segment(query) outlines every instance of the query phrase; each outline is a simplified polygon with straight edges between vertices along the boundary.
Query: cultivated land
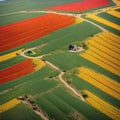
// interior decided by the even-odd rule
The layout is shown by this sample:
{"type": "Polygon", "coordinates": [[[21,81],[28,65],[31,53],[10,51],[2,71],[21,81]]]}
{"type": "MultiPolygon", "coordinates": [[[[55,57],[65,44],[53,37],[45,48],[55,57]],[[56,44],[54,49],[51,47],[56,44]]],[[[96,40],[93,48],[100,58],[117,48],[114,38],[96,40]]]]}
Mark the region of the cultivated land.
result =
{"type": "Polygon", "coordinates": [[[120,57],[119,51],[120,47],[120,6],[120,2],[116,0],[62,0],[58,1],[54,0],[8,0],[4,1],[0,1],[0,43],[0,83],[0,119],[3,120],[66,120],[120,120],[120,57]],[[69,45],[75,45],[79,47],[75,50],[69,50],[69,45]]]}

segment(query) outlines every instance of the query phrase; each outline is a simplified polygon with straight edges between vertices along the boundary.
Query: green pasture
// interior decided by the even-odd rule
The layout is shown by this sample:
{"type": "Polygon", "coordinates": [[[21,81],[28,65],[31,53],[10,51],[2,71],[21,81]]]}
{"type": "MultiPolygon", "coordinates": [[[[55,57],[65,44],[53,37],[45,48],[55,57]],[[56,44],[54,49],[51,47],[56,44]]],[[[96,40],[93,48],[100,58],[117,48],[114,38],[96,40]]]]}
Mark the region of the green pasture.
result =
{"type": "Polygon", "coordinates": [[[72,85],[78,90],[88,90],[95,94],[97,96],[101,98],[114,106],[118,107],[119,109],[120,107],[120,101],[113,97],[104,92],[91,84],[80,78],[74,75],[71,75],[71,79],[72,79],[71,85],[72,85]]]}
{"type": "Polygon", "coordinates": [[[39,97],[39,95],[36,99],[36,103],[46,112],[47,112],[50,117],[55,119],[56,120],[68,120],[68,115],[69,117],[70,113],[74,112],[78,112],[83,115],[82,116],[83,120],[85,120],[87,118],[90,120],[96,120],[96,117],[99,120],[104,119],[102,120],[107,120],[111,119],[109,118],[105,115],[96,109],[92,107],[88,104],[82,101],[76,97],[75,97],[70,93],[63,87],[58,87],[60,88],[57,88],[50,93],[44,95],[39,97]]]}
{"type": "Polygon", "coordinates": [[[34,113],[33,111],[30,107],[26,105],[21,103],[22,104],[20,104],[13,108],[7,111],[2,113],[0,119],[1,120],[42,120],[42,118],[39,118],[41,117],[36,114],[35,115],[35,111],[34,113]]]}
{"type": "Polygon", "coordinates": [[[1,26],[9,24],[16,22],[17,22],[28,19],[39,16],[43,15],[43,13],[15,13],[17,14],[13,14],[4,16],[0,16],[0,24],[1,26]]]}
{"type": "Polygon", "coordinates": [[[119,18],[104,12],[105,13],[101,13],[96,16],[98,16],[111,22],[116,24],[120,25],[120,19],[119,18]]]}
{"type": "Polygon", "coordinates": [[[26,76],[24,76],[18,79],[11,81],[7,83],[3,84],[0,85],[0,91],[5,91],[3,90],[9,89],[9,91],[2,94],[0,94],[0,100],[1,98],[0,104],[4,103],[10,100],[19,96],[27,94],[30,95],[34,96],[35,94],[39,94],[49,90],[57,86],[59,82],[57,79],[58,78],[53,78],[55,77],[59,74],[59,72],[50,68],[47,66],[42,69],[36,72],[34,72],[26,76]],[[18,87],[15,87],[16,86],[18,87]]]}
{"type": "Polygon", "coordinates": [[[116,75],[112,73],[97,65],[87,60],[80,56],[80,53],[76,53],[64,52],[58,52],[54,53],[54,54],[43,57],[44,59],[50,61],[52,63],[65,71],[68,71],[73,69],[77,67],[86,66],[87,66],[107,76],[119,82],[119,76],[116,75]]]}

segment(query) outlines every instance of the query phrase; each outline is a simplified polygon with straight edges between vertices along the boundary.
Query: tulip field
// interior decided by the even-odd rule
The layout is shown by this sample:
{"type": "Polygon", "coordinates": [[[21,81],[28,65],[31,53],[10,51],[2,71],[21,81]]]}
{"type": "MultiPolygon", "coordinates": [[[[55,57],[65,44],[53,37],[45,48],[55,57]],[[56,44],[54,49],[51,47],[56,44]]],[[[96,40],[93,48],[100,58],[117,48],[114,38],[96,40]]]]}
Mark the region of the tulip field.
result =
{"type": "Polygon", "coordinates": [[[7,81],[13,80],[19,77],[23,76],[32,72],[34,68],[34,66],[32,64],[31,60],[26,60],[24,61],[19,63],[5,69],[2,69],[0,74],[1,78],[1,79],[0,83],[9,82],[7,81]],[[25,65],[28,66],[26,69],[25,65]]]}
{"type": "Polygon", "coordinates": [[[120,46],[120,6],[119,0],[57,0],[1,0],[0,3],[0,73],[0,120],[120,120],[120,46]],[[70,49],[72,45],[74,49],[70,49]]]}
{"type": "Polygon", "coordinates": [[[120,37],[116,36],[115,34],[114,36],[118,37],[118,38],[116,38],[112,36],[110,36],[111,35],[113,34],[109,33],[108,32],[110,38],[113,42],[118,44],[115,45],[119,45],[114,47],[114,45],[107,41],[107,42],[105,41],[106,37],[105,35],[107,34],[106,32],[104,35],[104,32],[102,37],[102,34],[101,34],[96,37],[94,37],[86,42],[90,43],[89,44],[89,50],[88,50],[84,53],[80,55],[87,59],[94,62],[94,63],[98,64],[104,68],[110,71],[119,76],[120,76],[120,70],[119,72],[120,66],[119,67],[120,60],[119,56],[120,58],[120,56],[118,52],[118,51],[120,44],[115,41],[118,41],[116,40],[120,37]],[[94,44],[94,47],[91,46],[94,44]],[[103,50],[103,54],[102,52],[103,50]]]}
{"type": "Polygon", "coordinates": [[[36,39],[46,35],[54,31],[66,26],[70,25],[74,23],[74,17],[68,17],[63,15],[51,14],[47,14],[42,16],[30,19],[31,20],[26,20],[11,24],[7,25],[1,27],[0,31],[2,34],[0,36],[1,42],[1,46],[0,51],[2,52],[21,45],[36,39]],[[53,22],[48,22],[51,21],[53,22]],[[13,28],[15,27],[16,29],[13,28]],[[43,26],[44,25],[46,26],[43,26]]]}
{"type": "Polygon", "coordinates": [[[99,7],[104,6],[109,6],[110,5],[110,1],[108,0],[94,0],[96,1],[90,0],[83,0],[79,2],[68,3],[70,4],[65,4],[57,6],[54,6],[47,9],[54,10],[69,11],[71,11],[78,12],[87,10],[99,7]]]}
{"type": "Polygon", "coordinates": [[[119,16],[119,12],[115,9],[111,9],[110,11],[101,13],[97,15],[91,14],[86,15],[86,18],[90,20],[90,21],[94,21],[96,24],[100,25],[104,28],[113,33],[119,36],[120,34],[120,27],[119,16]]]}

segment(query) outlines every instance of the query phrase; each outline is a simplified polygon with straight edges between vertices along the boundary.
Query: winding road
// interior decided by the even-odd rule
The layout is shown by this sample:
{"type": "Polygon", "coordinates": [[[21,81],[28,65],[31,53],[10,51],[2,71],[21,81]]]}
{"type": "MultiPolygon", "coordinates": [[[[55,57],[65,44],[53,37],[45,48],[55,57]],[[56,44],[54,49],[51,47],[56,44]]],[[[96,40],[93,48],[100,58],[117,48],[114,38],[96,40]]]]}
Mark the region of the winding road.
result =
{"type": "MultiPolygon", "coordinates": [[[[59,80],[72,92],[77,96],[83,101],[85,102],[85,100],[82,95],[68,84],[67,84],[63,78],[63,76],[65,73],[65,72],[61,70],[61,69],[50,62],[48,61],[44,61],[47,65],[54,69],[59,71],[60,73],[58,76],[59,80]]],[[[42,61],[43,56],[46,56],[44,55],[36,57],[32,57],[26,56],[24,53],[28,50],[24,50],[26,51],[23,51],[20,55],[26,58],[32,59],[37,58],[41,59],[42,61]]],[[[32,49],[27,49],[30,50],[32,49]]],[[[34,47],[34,49],[35,49],[35,48],[34,47]]]]}
{"type": "MultiPolygon", "coordinates": [[[[58,76],[59,80],[63,83],[66,88],[70,90],[73,94],[80,98],[82,101],[86,102],[82,95],[68,84],[67,84],[63,78],[63,76],[65,73],[65,72],[61,70],[61,69],[50,62],[48,61],[44,61],[47,65],[54,69],[59,71],[60,73],[58,76]]],[[[44,56],[46,55],[42,55],[37,57],[30,57],[25,55],[25,52],[29,50],[33,50],[37,48],[31,48],[29,49],[28,49],[22,52],[20,55],[26,58],[31,59],[38,58],[42,60],[43,56],[44,56]]],[[[40,116],[43,120],[49,120],[42,111],[43,110],[38,111],[34,110],[34,112],[40,116]]],[[[30,107],[31,105],[30,106],[27,102],[26,105],[27,103],[30,107]]]]}

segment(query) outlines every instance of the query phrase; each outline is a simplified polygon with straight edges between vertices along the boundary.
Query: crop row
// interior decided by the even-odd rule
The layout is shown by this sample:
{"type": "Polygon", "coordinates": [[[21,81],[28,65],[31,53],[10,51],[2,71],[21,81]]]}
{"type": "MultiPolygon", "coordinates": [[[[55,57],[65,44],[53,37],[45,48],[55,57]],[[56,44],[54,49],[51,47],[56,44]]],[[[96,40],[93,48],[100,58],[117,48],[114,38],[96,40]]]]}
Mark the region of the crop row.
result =
{"type": "Polygon", "coordinates": [[[5,103],[0,106],[0,112],[4,112],[13,108],[17,105],[21,103],[21,101],[20,101],[15,98],[5,103]]]}
{"type": "Polygon", "coordinates": [[[105,42],[106,37],[105,39],[100,38],[97,36],[98,37],[94,37],[93,40],[106,47],[107,48],[111,49],[112,50],[117,53],[118,53],[119,49],[119,47],[116,47],[112,45],[108,42],[107,43],[107,39],[105,42]]]}
{"type": "Polygon", "coordinates": [[[96,48],[93,46],[89,46],[89,50],[96,53],[104,58],[105,58],[111,62],[119,67],[120,65],[120,61],[107,54],[103,51],[101,51],[101,50],[96,48]]]}
{"type": "Polygon", "coordinates": [[[120,39],[120,36],[118,36],[110,32],[104,32],[103,35],[104,35],[110,39],[111,41],[111,39],[115,42],[120,45],[120,43],[118,39],[120,39]]]}
{"type": "Polygon", "coordinates": [[[32,72],[34,70],[34,66],[32,64],[31,60],[26,60],[22,62],[21,62],[10,67],[6,68],[2,70],[1,69],[0,77],[1,75],[1,79],[0,83],[9,82],[7,81],[13,80],[28,74],[32,72]]]}
{"type": "Polygon", "coordinates": [[[49,34],[49,33],[69,25],[73,24],[75,21],[74,17],[73,16],[69,16],[54,14],[48,14],[35,18],[30,19],[15,23],[6,25],[1,27],[1,32],[2,34],[0,36],[1,42],[1,46],[0,51],[4,51],[10,49],[24,44],[28,42],[32,41],[45,35],[49,34]]]}
{"type": "Polygon", "coordinates": [[[90,14],[86,16],[86,17],[94,20],[106,25],[111,27],[117,30],[120,30],[120,25],[118,25],[112,22],[101,17],[97,16],[93,14],[90,14]]]}
{"type": "Polygon", "coordinates": [[[54,10],[58,10],[71,11],[78,12],[91,9],[94,8],[105,6],[109,5],[110,4],[109,0],[93,0],[95,1],[91,0],[82,0],[84,1],[69,3],[70,4],[65,4],[57,6],[54,6],[47,9],[54,10]]]}
{"type": "Polygon", "coordinates": [[[119,36],[115,36],[115,38],[111,33],[106,34],[108,33],[104,33],[100,34],[96,36],[95,36],[87,41],[85,42],[88,44],[88,48],[89,48],[86,52],[81,54],[81,56],[82,56],[87,59],[96,64],[112,72],[113,73],[114,73],[119,76],[120,72],[119,73],[120,65],[120,61],[119,48],[120,45],[116,42],[118,38],[117,37],[119,36]],[[111,37],[109,40],[108,35],[110,34],[111,36],[111,37]],[[112,45],[111,43],[112,40],[112,45]]]}
{"type": "Polygon", "coordinates": [[[81,56],[90,61],[98,65],[111,72],[119,76],[120,75],[119,71],[112,67],[107,64],[106,64],[102,61],[101,61],[93,56],[92,56],[88,54],[81,54],[81,56]]]}
{"type": "Polygon", "coordinates": [[[114,97],[119,100],[120,100],[120,93],[118,93],[119,89],[117,86],[117,91],[116,90],[115,91],[116,87],[110,83],[105,81],[106,80],[103,81],[101,80],[100,75],[96,75],[99,73],[92,72],[94,71],[88,73],[88,71],[91,71],[91,69],[89,70],[84,69],[86,68],[80,68],[79,71],[78,76],[89,83],[96,87],[100,89],[106,93],[114,97]],[[109,83],[110,86],[108,86],[109,83]],[[93,74],[94,73],[94,76],[93,74]]]}
{"type": "Polygon", "coordinates": [[[119,70],[120,68],[120,67],[115,64],[109,60],[107,58],[100,55],[98,55],[100,54],[95,51],[87,50],[85,54],[89,54],[90,55],[103,62],[111,67],[112,67],[117,70],[119,70]]]}
{"type": "Polygon", "coordinates": [[[87,94],[88,97],[86,97],[87,102],[91,104],[91,105],[105,114],[111,118],[117,120],[119,120],[120,116],[120,110],[113,106],[108,103],[95,95],[89,91],[85,90],[84,89],[84,93],[87,94]]]}
{"type": "Polygon", "coordinates": [[[15,57],[18,55],[16,54],[20,54],[22,50],[21,49],[16,51],[3,55],[4,56],[0,56],[0,62],[2,62],[15,57]]]}
{"type": "Polygon", "coordinates": [[[97,117],[98,117],[98,120],[105,118],[106,118],[106,120],[107,120],[107,116],[104,114],[103,114],[99,111],[95,109],[89,105],[73,96],[68,92],[67,92],[65,88],[61,87],[60,87],[56,89],[55,89],[51,92],[48,93],[41,96],[38,96],[36,99],[36,101],[38,105],[39,106],[46,112],[47,112],[50,117],[55,119],[58,120],[69,120],[67,119],[72,117],[68,117],[73,113],[79,113],[78,119],[79,118],[81,119],[88,118],[91,120],[97,117]],[[91,111],[92,111],[92,113],[88,112],[91,111]]]}
{"type": "Polygon", "coordinates": [[[80,70],[86,71],[86,73],[92,77],[93,75],[97,81],[105,85],[106,86],[107,86],[117,92],[120,93],[120,83],[119,83],[112,79],[106,76],[95,71],[91,69],[85,68],[81,68],[80,70]]]}
{"type": "Polygon", "coordinates": [[[115,11],[111,11],[107,13],[109,13],[109,14],[114,16],[120,18],[120,12],[115,11]]]}
{"type": "Polygon", "coordinates": [[[114,37],[114,39],[110,36],[106,36],[109,34],[103,34],[105,33],[98,35],[97,36],[102,39],[106,42],[107,42],[113,46],[117,48],[119,48],[120,47],[120,43],[119,45],[115,40],[118,40],[118,38],[115,39],[114,37]]]}

